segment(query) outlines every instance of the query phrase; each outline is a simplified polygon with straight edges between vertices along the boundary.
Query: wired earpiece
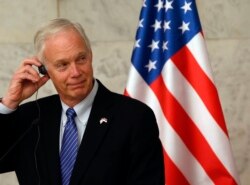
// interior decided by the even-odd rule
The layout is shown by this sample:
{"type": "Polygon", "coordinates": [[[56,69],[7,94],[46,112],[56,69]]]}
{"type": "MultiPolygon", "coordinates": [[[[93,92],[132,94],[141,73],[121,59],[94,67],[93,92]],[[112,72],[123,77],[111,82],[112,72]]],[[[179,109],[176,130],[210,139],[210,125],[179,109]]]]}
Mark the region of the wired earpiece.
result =
{"type": "Polygon", "coordinates": [[[40,120],[41,112],[39,104],[37,100],[38,100],[38,94],[39,88],[36,82],[37,92],[36,90],[35,101],[37,106],[38,112],[38,116],[32,123],[32,124],[37,126],[37,139],[34,150],[34,155],[35,165],[38,181],[38,185],[40,185],[41,184],[39,172],[38,167],[37,159],[37,155],[36,155],[38,147],[40,140],[40,131],[39,124],[40,120]]]}
{"type": "Polygon", "coordinates": [[[23,134],[11,145],[8,149],[0,158],[0,162],[17,146],[28,133],[32,130],[33,126],[36,126],[37,128],[37,139],[34,150],[34,154],[35,166],[38,180],[38,184],[36,185],[40,185],[41,184],[39,172],[38,168],[37,159],[37,155],[36,155],[38,147],[40,140],[40,130],[39,126],[40,118],[40,108],[39,104],[37,100],[38,94],[38,86],[36,83],[37,89],[35,97],[35,101],[37,106],[38,112],[38,117],[32,121],[31,125],[27,128],[23,134]]]}
{"type": "Polygon", "coordinates": [[[39,73],[43,75],[47,75],[48,73],[47,74],[47,70],[45,66],[46,65],[42,65],[38,67],[38,69],[39,73]]]}

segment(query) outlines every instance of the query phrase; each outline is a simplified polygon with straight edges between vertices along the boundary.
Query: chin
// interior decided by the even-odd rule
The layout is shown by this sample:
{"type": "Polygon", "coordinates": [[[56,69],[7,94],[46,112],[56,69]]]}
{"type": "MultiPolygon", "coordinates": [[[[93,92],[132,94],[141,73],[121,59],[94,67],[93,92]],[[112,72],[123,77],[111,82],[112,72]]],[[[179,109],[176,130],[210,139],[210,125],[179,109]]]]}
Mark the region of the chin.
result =
{"type": "Polygon", "coordinates": [[[75,89],[71,94],[72,98],[74,98],[78,99],[79,98],[80,99],[84,99],[87,95],[88,97],[88,95],[90,91],[85,90],[87,89],[78,88],[80,89],[75,89]]]}

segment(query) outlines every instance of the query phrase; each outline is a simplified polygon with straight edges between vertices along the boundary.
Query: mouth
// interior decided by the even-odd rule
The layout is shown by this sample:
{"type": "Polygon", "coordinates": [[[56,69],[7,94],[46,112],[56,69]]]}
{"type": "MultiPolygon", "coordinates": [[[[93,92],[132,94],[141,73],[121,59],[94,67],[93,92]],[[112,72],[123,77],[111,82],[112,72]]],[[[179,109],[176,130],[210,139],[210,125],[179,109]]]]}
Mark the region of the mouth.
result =
{"type": "Polygon", "coordinates": [[[84,81],[82,81],[80,82],[72,83],[68,84],[69,87],[73,89],[80,88],[82,88],[84,85],[84,81]]]}

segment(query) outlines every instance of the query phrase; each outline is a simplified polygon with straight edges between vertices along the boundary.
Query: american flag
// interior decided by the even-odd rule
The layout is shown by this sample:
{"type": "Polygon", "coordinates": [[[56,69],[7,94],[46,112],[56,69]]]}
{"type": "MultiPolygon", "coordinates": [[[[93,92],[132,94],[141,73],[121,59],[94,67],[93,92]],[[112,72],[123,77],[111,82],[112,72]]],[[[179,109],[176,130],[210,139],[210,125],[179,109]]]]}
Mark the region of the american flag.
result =
{"type": "Polygon", "coordinates": [[[228,134],[222,110],[213,78],[210,64],[208,58],[202,30],[194,0],[144,0],[142,8],[132,56],[132,63],[125,92],[126,95],[140,100],[148,105],[154,110],[157,120],[160,132],[160,138],[162,142],[164,151],[165,175],[167,185],[184,185],[188,184],[195,185],[235,185],[240,183],[237,174],[232,153],[228,134]]]}

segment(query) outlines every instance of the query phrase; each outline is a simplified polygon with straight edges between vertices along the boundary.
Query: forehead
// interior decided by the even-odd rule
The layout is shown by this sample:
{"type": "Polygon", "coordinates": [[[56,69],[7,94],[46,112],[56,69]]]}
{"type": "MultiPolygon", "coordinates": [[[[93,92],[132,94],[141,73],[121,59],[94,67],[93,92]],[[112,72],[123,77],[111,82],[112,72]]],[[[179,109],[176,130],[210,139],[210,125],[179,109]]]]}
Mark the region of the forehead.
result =
{"type": "Polygon", "coordinates": [[[67,43],[76,42],[80,42],[84,43],[85,46],[86,44],[84,40],[78,31],[72,28],[68,28],[59,31],[53,34],[47,36],[47,38],[45,40],[45,45],[48,44],[55,44],[63,42],[67,43]]]}
{"type": "Polygon", "coordinates": [[[73,29],[66,29],[68,30],[64,30],[57,32],[58,33],[52,35],[45,40],[45,44],[44,53],[46,58],[52,60],[58,60],[58,58],[67,58],[74,57],[80,53],[85,53],[89,52],[89,51],[84,40],[79,33],[79,32],[73,29]]]}

